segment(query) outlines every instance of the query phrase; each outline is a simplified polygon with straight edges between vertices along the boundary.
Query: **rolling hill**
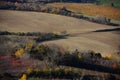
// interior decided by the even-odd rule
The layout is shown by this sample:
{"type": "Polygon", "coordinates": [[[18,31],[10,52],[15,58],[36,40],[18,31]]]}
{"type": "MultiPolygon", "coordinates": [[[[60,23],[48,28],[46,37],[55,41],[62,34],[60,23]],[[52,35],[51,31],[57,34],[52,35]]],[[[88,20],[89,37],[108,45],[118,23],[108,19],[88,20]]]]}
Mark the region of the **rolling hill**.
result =
{"type": "Polygon", "coordinates": [[[0,10],[0,31],[20,32],[52,32],[59,33],[65,31],[69,34],[71,35],[65,39],[56,40],[52,41],[43,42],[42,44],[51,44],[51,43],[60,45],[71,50],[79,49],[80,50],[93,50],[97,52],[101,52],[103,54],[110,54],[115,53],[118,51],[118,47],[120,44],[120,40],[119,35],[120,37],[119,30],[119,26],[117,27],[113,26],[109,26],[100,24],[93,23],[83,20],[70,17],[62,16],[53,14],[43,13],[34,12],[18,11],[0,10]]]}

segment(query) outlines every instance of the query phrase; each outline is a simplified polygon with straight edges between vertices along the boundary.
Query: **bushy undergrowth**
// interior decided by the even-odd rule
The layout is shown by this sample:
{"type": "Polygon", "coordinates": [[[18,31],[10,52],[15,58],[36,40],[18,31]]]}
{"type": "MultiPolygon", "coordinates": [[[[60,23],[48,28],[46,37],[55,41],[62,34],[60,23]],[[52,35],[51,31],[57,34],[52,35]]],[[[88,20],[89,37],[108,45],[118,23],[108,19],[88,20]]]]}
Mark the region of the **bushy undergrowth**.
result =
{"type": "MultiPolygon", "coordinates": [[[[82,76],[80,72],[77,73],[73,71],[60,68],[61,64],[63,66],[70,66],[79,68],[83,68],[88,69],[100,71],[111,72],[109,73],[119,74],[120,68],[119,68],[120,66],[118,62],[112,60],[112,57],[107,56],[105,57],[102,56],[101,53],[97,53],[93,51],[86,51],[84,52],[80,51],[77,49],[74,51],[69,51],[60,46],[53,44],[37,44],[39,43],[35,41],[36,36],[39,39],[40,36],[45,36],[40,38],[55,36],[58,34],[48,33],[29,33],[29,36],[28,33],[22,33],[22,35],[17,33],[6,32],[2,31],[4,32],[0,32],[1,36],[0,37],[0,43],[3,44],[1,48],[0,46],[0,51],[4,50],[4,53],[1,52],[0,55],[0,73],[3,75],[0,75],[2,77],[1,79],[3,80],[8,79],[2,74],[6,73],[12,75],[6,75],[9,76],[13,76],[13,78],[18,78],[18,76],[20,80],[22,79],[22,73],[25,73],[27,77],[26,79],[32,78],[35,77],[48,79],[49,78],[60,78],[64,79],[65,78],[70,79],[74,79],[82,76]],[[13,51],[8,51],[9,47],[13,51]],[[9,46],[8,45],[9,42],[9,46]],[[3,48],[4,47],[6,48],[3,48]],[[57,68],[59,69],[56,69],[57,68]]],[[[86,75],[86,78],[92,78],[92,80],[94,80],[97,78],[93,79],[93,76],[86,75]]],[[[11,80],[13,79],[11,78],[10,78],[11,80]]],[[[58,36],[57,37],[58,39],[58,36]]]]}
{"type": "MultiPolygon", "coordinates": [[[[59,34],[53,33],[48,33],[34,32],[26,32],[28,33],[20,32],[16,32],[18,33],[5,31],[0,31],[0,35],[3,35],[1,36],[5,35],[9,35],[14,36],[12,35],[19,36],[25,36],[25,37],[29,36],[27,37],[31,36],[36,37],[33,39],[37,42],[41,42],[49,40],[59,39],[66,38],[66,36],[70,36],[66,33],[64,35],[63,33],[59,34]]],[[[7,39],[7,38],[6,37],[6,39],[7,39]]]]}
{"type": "Polygon", "coordinates": [[[73,71],[73,70],[57,69],[43,69],[45,70],[40,70],[36,72],[37,71],[33,71],[27,75],[29,76],[27,77],[36,77],[43,78],[47,78],[51,79],[52,78],[58,78],[61,79],[61,78],[65,79],[63,78],[67,79],[71,79],[76,78],[80,76],[79,71],[78,73],[73,71]]]}

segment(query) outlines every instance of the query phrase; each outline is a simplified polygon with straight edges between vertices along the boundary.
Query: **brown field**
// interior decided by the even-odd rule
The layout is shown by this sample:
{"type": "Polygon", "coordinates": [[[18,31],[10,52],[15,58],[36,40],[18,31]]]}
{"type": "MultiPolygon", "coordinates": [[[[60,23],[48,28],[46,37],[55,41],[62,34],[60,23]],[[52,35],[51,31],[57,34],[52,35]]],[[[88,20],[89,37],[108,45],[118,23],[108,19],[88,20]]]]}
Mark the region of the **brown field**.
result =
{"type": "Polygon", "coordinates": [[[110,6],[99,5],[91,4],[86,4],[72,3],[50,3],[52,4],[48,4],[55,7],[61,7],[65,6],[68,10],[75,12],[79,12],[86,15],[93,16],[104,16],[108,18],[120,21],[120,9],[118,8],[114,8],[110,6]]]}
{"type": "Polygon", "coordinates": [[[51,41],[43,42],[44,44],[49,43],[49,44],[51,43],[60,45],[68,49],[72,50],[76,49],[83,50],[93,50],[97,52],[101,52],[103,54],[111,54],[117,52],[118,45],[120,45],[120,37],[119,39],[120,34],[114,33],[117,31],[99,32],[91,32],[97,30],[111,29],[111,30],[120,26],[116,27],[114,26],[110,26],[99,24],[93,23],[83,20],[70,17],[56,15],[54,14],[41,13],[35,12],[30,12],[14,11],[0,10],[0,30],[3,31],[19,32],[58,32],[67,31],[71,36],[66,39],[63,39],[51,41]]]}

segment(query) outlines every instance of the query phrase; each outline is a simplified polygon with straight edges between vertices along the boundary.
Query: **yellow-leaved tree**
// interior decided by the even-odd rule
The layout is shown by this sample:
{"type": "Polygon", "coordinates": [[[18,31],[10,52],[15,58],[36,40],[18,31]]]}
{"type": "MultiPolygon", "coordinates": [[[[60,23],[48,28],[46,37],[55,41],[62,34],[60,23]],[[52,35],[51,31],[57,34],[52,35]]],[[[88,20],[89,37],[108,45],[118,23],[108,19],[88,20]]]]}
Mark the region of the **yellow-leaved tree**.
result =
{"type": "Polygon", "coordinates": [[[33,44],[32,42],[28,43],[27,43],[25,47],[25,50],[30,50],[32,48],[33,44]]]}
{"type": "Polygon", "coordinates": [[[27,75],[25,74],[24,73],[20,79],[17,80],[27,80],[27,75]]]}
{"type": "Polygon", "coordinates": [[[83,57],[79,54],[78,53],[78,58],[81,59],[83,57]]]}
{"type": "Polygon", "coordinates": [[[106,54],[108,55],[103,55],[103,58],[108,58],[109,59],[113,58],[112,54],[106,54]]]}
{"type": "Polygon", "coordinates": [[[25,53],[23,52],[25,52],[23,48],[20,49],[15,52],[15,56],[19,57],[20,56],[23,54],[25,53]]]}

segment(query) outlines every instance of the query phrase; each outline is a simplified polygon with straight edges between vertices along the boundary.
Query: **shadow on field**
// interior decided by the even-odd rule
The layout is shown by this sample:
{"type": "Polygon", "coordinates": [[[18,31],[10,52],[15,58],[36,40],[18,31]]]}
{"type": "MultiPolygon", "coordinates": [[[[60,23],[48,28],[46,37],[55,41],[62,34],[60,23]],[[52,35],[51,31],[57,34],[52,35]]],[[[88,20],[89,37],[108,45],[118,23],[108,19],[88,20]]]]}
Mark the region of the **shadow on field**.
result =
{"type": "Polygon", "coordinates": [[[94,32],[113,32],[114,31],[119,32],[120,30],[120,28],[114,28],[112,29],[105,29],[93,31],[94,32]]]}

